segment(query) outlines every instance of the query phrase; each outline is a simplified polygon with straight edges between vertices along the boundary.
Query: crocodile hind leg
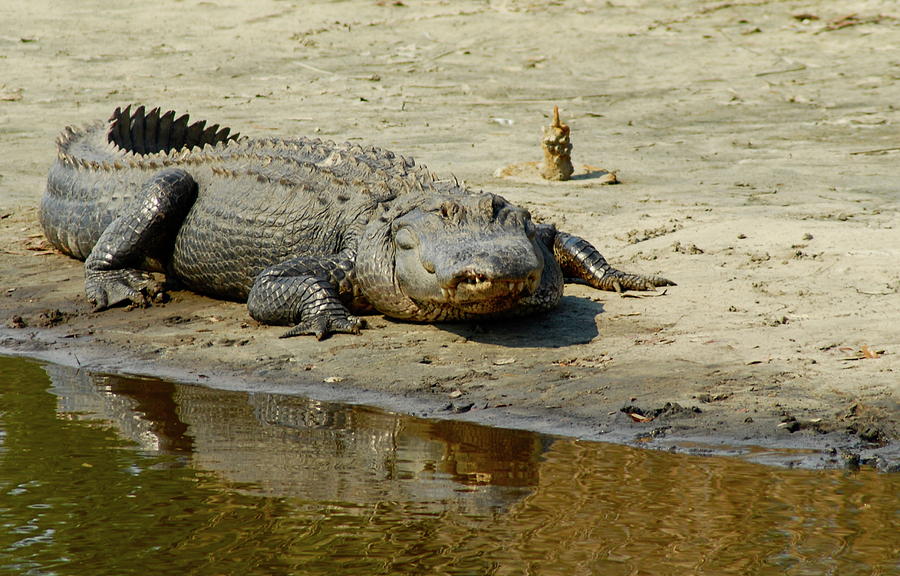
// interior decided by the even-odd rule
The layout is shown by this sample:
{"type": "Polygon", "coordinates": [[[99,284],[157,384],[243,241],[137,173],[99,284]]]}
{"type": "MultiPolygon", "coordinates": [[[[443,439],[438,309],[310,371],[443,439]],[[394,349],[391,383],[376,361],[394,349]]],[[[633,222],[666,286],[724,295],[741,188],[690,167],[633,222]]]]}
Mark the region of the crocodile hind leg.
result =
{"type": "Polygon", "coordinates": [[[553,243],[554,256],[559,263],[566,277],[580,280],[595,288],[602,290],[620,292],[628,290],[651,290],[657,287],[674,286],[674,282],[660,276],[632,274],[620,271],[610,266],[596,248],[580,237],[557,231],[553,243]]]}
{"type": "Polygon", "coordinates": [[[294,326],[280,337],[284,338],[311,333],[320,341],[331,333],[358,333],[365,325],[365,321],[351,314],[343,302],[353,299],[352,275],[353,261],[348,257],[336,256],[323,258],[311,257],[300,257],[276,264],[262,271],[255,279],[247,301],[248,309],[253,318],[265,324],[288,325],[294,326]]]}
{"type": "Polygon", "coordinates": [[[142,306],[162,290],[146,270],[164,271],[164,260],[171,250],[177,231],[196,198],[197,185],[187,172],[177,169],[168,169],[159,172],[145,183],[133,204],[106,227],[85,262],[85,291],[96,312],[125,301],[142,306]]]}

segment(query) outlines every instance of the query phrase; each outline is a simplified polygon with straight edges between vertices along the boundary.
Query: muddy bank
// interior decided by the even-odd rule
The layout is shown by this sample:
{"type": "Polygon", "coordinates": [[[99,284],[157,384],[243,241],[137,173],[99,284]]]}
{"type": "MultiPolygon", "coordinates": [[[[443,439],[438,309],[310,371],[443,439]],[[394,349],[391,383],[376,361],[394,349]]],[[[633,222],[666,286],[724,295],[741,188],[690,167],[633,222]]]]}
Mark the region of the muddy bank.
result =
{"type": "Polygon", "coordinates": [[[526,354],[507,346],[526,326],[507,325],[486,329],[474,326],[427,327],[417,334],[409,334],[408,326],[376,322],[376,327],[389,333],[378,336],[379,342],[337,342],[336,338],[301,352],[272,338],[272,328],[245,324],[238,304],[219,307],[207,317],[183,316],[204,299],[191,295],[176,295],[177,301],[160,307],[176,313],[135,325],[134,316],[146,310],[121,311],[122,324],[79,314],[60,320],[56,311],[31,317],[35,324],[63,324],[56,328],[0,329],[0,353],[12,353],[101,372],[149,375],[226,390],[259,391],[301,395],[325,401],[370,405],[424,417],[460,419],[487,424],[693,454],[730,455],[776,465],[811,467],[853,467],[865,464],[883,470],[897,470],[898,448],[885,423],[891,419],[889,410],[859,403],[843,406],[824,418],[808,408],[809,398],[780,397],[767,403],[746,400],[758,390],[751,384],[736,403],[733,392],[698,392],[722,389],[698,386],[690,396],[665,389],[671,380],[648,373],[634,382],[630,373],[597,374],[599,362],[589,357],[553,360],[562,356],[558,347],[545,350],[532,346],[526,354]]]}
{"type": "Polygon", "coordinates": [[[669,449],[707,450],[709,445],[819,450],[818,454],[780,453],[778,462],[841,466],[860,457],[886,468],[897,462],[900,257],[897,127],[900,92],[893,51],[900,37],[890,3],[856,2],[833,9],[799,3],[694,3],[672,9],[649,2],[624,5],[576,2],[546,7],[528,3],[399,3],[167,2],[99,10],[97,6],[58,7],[40,1],[0,10],[5,23],[0,94],[0,255],[2,348],[97,369],[159,374],[213,386],[267,388],[360,401],[431,415],[473,419],[669,449]],[[91,314],[83,297],[82,267],[43,245],[35,214],[60,128],[107,117],[115,106],[132,102],[171,108],[233,127],[245,135],[310,135],[382,145],[529,208],[535,216],[587,238],[619,267],[668,276],[680,285],[654,296],[621,297],[571,285],[559,311],[543,317],[493,325],[409,325],[374,316],[362,336],[277,340],[282,329],[258,326],[241,306],[176,291],[165,306],[91,314]],[[621,184],[602,187],[589,180],[553,182],[496,176],[505,165],[540,160],[540,131],[556,103],[572,131],[573,163],[614,171],[621,184]],[[160,31],[157,21],[177,15],[176,24],[160,31]]]}

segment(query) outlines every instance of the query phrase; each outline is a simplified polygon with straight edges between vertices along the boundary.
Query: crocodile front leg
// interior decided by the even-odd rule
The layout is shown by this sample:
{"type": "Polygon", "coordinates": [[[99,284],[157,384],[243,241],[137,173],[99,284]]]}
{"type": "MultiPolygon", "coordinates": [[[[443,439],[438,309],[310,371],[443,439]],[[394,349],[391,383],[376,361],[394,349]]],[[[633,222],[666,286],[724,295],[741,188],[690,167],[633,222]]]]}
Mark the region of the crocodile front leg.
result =
{"type": "Polygon", "coordinates": [[[196,198],[198,186],[188,173],[179,169],[167,169],[159,172],[145,183],[134,203],[120,216],[111,222],[101,235],[85,262],[85,291],[96,312],[125,301],[143,306],[162,289],[145,270],[164,271],[164,262],[171,250],[178,230],[196,198]]]}
{"type": "Polygon", "coordinates": [[[248,310],[253,318],[265,324],[294,325],[282,338],[312,333],[319,341],[332,333],[358,333],[365,325],[365,321],[351,314],[344,303],[353,300],[352,272],[354,264],[352,259],[346,256],[322,257],[305,256],[285,261],[274,265],[262,271],[255,279],[248,298],[248,310]]]}
{"type": "Polygon", "coordinates": [[[554,256],[559,263],[566,277],[581,280],[593,287],[602,290],[620,292],[628,290],[651,290],[657,287],[677,285],[673,282],[660,276],[635,274],[619,271],[610,265],[594,246],[582,238],[562,232],[556,231],[553,241],[554,256]]]}

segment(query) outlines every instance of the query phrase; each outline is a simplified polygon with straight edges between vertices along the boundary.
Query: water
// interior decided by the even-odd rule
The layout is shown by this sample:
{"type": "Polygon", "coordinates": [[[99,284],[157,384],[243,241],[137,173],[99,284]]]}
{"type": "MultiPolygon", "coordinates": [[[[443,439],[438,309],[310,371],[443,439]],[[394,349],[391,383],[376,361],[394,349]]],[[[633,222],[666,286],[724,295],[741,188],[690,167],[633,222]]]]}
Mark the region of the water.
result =
{"type": "Polygon", "coordinates": [[[71,575],[186,574],[194,575],[441,574],[551,575],[784,574],[900,574],[899,475],[872,472],[808,471],[771,468],[732,459],[684,456],[444,421],[429,421],[362,407],[326,404],[289,395],[225,392],[146,379],[96,375],[0,356],[0,574],[71,575]]]}

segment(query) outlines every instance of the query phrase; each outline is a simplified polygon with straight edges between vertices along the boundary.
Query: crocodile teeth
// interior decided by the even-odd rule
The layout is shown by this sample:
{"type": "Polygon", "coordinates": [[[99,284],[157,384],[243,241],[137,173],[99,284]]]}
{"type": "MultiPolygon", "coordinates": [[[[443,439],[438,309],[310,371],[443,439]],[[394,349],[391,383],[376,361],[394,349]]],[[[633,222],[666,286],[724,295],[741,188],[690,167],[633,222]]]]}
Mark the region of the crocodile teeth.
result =
{"type": "Polygon", "coordinates": [[[499,295],[502,291],[512,295],[518,295],[523,294],[530,283],[526,281],[500,280],[492,279],[481,276],[472,276],[461,282],[458,286],[441,288],[441,295],[445,301],[456,300],[458,289],[463,289],[467,295],[486,294],[492,294],[499,295]]]}

